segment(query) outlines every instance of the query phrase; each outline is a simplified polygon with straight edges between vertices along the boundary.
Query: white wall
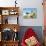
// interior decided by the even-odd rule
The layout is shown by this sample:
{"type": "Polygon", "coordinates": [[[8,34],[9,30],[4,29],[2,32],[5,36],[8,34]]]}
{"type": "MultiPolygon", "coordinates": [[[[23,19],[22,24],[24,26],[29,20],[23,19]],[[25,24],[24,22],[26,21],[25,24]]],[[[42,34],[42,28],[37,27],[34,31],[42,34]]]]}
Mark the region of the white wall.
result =
{"type": "Polygon", "coordinates": [[[44,1],[40,0],[24,0],[22,4],[21,5],[22,10],[24,7],[29,8],[27,7],[33,8],[37,8],[37,19],[23,19],[22,14],[21,12],[21,14],[20,18],[21,16],[20,21],[21,24],[19,25],[26,26],[43,26],[43,9],[42,2],[44,1]]]}
{"type": "Polygon", "coordinates": [[[5,7],[14,6],[15,3],[13,2],[16,0],[0,0],[0,5],[1,7],[5,7]]]}
{"type": "MultiPolygon", "coordinates": [[[[43,26],[43,9],[42,2],[44,1],[40,0],[17,0],[18,5],[16,5],[20,7],[20,11],[19,24],[22,26],[43,26]],[[22,12],[23,8],[29,8],[27,7],[33,8],[37,8],[37,19],[23,19],[23,17],[22,14],[23,16],[22,12]]],[[[15,5],[14,1],[16,0],[0,0],[0,6],[4,7],[5,5],[5,7],[8,6],[14,6],[15,5]]]]}

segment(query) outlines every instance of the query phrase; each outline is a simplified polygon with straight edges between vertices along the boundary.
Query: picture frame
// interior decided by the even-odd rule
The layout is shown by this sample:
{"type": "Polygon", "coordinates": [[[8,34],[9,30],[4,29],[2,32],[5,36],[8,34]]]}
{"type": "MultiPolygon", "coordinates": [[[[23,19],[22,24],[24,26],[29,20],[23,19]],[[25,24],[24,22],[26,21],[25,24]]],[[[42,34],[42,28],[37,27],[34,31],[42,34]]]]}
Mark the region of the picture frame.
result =
{"type": "Polygon", "coordinates": [[[26,19],[33,19],[37,18],[37,8],[23,8],[23,18],[26,19]]]}
{"type": "Polygon", "coordinates": [[[18,13],[14,10],[10,10],[9,13],[11,15],[16,15],[18,13]]]}
{"type": "Polygon", "coordinates": [[[9,10],[2,10],[2,15],[9,15],[9,10]]]}

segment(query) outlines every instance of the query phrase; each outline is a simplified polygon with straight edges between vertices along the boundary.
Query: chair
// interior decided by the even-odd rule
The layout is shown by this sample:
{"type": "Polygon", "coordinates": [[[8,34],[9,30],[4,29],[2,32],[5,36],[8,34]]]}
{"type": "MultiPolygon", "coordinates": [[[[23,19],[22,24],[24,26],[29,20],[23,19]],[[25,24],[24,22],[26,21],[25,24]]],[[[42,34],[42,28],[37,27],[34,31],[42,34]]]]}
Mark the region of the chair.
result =
{"type": "MultiPolygon", "coordinates": [[[[27,39],[28,39],[33,36],[34,37],[35,37],[38,42],[37,43],[35,46],[41,46],[41,45],[38,39],[37,40],[37,35],[36,34],[32,28],[28,28],[24,35],[24,37],[22,39],[21,46],[27,46],[26,42],[24,41],[27,39]]],[[[31,43],[30,42],[30,44],[31,44],[31,43]]]]}

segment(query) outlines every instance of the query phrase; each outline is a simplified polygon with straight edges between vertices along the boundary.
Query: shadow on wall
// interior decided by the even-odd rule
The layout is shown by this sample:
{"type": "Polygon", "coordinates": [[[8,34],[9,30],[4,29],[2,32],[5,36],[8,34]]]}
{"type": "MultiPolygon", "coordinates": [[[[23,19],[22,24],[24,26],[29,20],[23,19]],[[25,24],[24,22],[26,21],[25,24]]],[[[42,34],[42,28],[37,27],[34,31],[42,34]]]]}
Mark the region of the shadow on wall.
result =
{"type": "Polygon", "coordinates": [[[38,38],[41,43],[43,43],[43,33],[42,26],[30,26],[32,27],[28,26],[21,26],[20,29],[19,35],[20,43],[22,39],[24,35],[24,34],[28,28],[32,28],[34,31],[35,32],[36,32],[38,38]]]}

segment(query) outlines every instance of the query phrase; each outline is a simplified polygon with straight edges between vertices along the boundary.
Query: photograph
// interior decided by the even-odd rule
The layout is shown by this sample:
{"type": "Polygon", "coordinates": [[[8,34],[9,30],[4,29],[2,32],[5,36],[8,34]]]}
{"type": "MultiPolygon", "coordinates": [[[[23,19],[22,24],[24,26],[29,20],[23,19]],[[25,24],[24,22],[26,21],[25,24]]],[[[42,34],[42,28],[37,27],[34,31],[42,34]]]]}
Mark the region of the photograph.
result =
{"type": "Polygon", "coordinates": [[[36,19],[37,17],[37,8],[23,8],[23,18],[26,19],[36,19]]]}

